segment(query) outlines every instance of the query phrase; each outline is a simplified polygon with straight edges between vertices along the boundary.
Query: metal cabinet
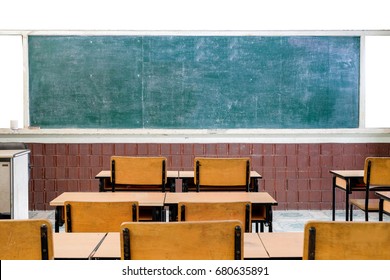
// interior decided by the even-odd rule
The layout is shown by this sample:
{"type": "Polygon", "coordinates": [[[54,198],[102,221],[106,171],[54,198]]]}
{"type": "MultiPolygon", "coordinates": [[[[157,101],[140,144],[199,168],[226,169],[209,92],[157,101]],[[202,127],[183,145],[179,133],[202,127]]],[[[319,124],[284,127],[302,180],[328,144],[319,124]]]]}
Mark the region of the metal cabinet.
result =
{"type": "Polygon", "coordinates": [[[29,181],[29,150],[0,150],[0,218],[23,219],[28,219],[28,200],[29,187],[28,189],[29,181]]]}

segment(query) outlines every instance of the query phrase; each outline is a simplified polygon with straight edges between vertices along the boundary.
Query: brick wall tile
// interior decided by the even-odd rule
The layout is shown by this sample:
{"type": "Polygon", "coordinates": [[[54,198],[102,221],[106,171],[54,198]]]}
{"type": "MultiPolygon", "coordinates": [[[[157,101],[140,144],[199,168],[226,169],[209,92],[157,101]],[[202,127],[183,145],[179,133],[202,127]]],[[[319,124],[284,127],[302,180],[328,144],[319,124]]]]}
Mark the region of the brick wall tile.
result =
{"type": "Polygon", "coordinates": [[[186,154],[182,156],[182,161],[181,159],[182,166],[178,168],[180,169],[178,170],[193,170],[194,160],[194,156],[192,155],[188,155],[186,154]]]}
{"type": "Polygon", "coordinates": [[[183,154],[186,155],[194,155],[194,153],[193,144],[186,144],[184,145],[183,146],[183,154]]]}
{"type": "Polygon", "coordinates": [[[102,158],[103,157],[99,156],[92,155],[91,157],[90,155],[89,161],[91,166],[94,167],[99,167],[101,168],[103,164],[102,162],[102,158]]]}
{"type": "Polygon", "coordinates": [[[56,169],[55,167],[56,180],[63,179],[68,177],[68,175],[67,171],[65,167],[57,167],[56,169]]]}
{"type": "Polygon", "coordinates": [[[30,161],[30,165],[35,168],[38,167],[43,167],[44,165],[44,161],[45,157],[40,155],[33,155],[32,157],[31,155],[30,161]]]}
{"type": "Polygon", "coordinates": [[[55,147],[57,156],[58,155],[64,155],[68,153],[68,145],[66,144],[56,144],[55,147]]]}
{"type": "Polygon", "coordinates": [[[70,179],[74,180],[79,179],[79,168],[77,167],[68,167],[70,168],[66,168],[66,172],[67,172],[68,179],[70,179]]]}
{"type": "Polygon", "coordinates": [[[78,180],[68,180],[68,191],[71,192],[76,192],[80,191],[79,186],[78,180]]]}
{"type": "Polygon", "coordinates": [[[79,166],[82,167],[90,167],[91,165],[90,156],[86,155],[81,155],[78,160],[79,160],[79,166]]]}
{"type": "Polygon", "coordinates": [[[69,144],[68,147],[68,154],[70,155],[74,155],[78,156],[80,155],[79,144],[69,144]]]}
{"type": "Polygon", "coordinates": [[[68,190],[68,180],[66,179],[61,179],[56,181],[57,189],[58,193],[67,192],[68,190]]]}
{"type": "Polygon", "coordinates": [[[275,168],[286,167],[287,165],[287,157],[283,155],[284,156],[274,156],[274,166],[275,168]]]}
{"type": "Polygon", "coordinates": [[[320,203],[321,201],[321,191],[310,191],[312,192],[308,192],[309,196],[309,200],[307,201],[312,202],[316,202],[320,203]]]}
{"type": "Polygon", "coordinates": [[[155,156],[153,157],[159,156],[161,155],[161,151],[160,146],[159,144],[148,144],[148,155],[151,156],[155,156]]]}
{"type": "Polygon", "coordinates": [[[163,156],[170,155],[171,153],[171,145],[169,144],[162,144],[161,147],[161,153],[163,156]]]}
{"type": "Polygon", "coordinates": [[[263,155],[263,144],[261,144],[255,143],[257,144],[253,144],[252,153],[254,155],[263,155]]]}
{"type": "Polygon", "coordinates": [[[309,154],[309,144],[298,144],[297,147],[297,152],[300,157],[304,156],[308,156],[309,154]]]}
{"type": "Polygon", "coordinates": [[[275,164],[274,166],[274,156],[268,155],[264,156],[263,157],[263,166],[269,168],[274,168],[275,164]]]}
{"type": "Polygon", "coordinates": [[[284,156],[286,155],[286,145],[282,144],[276,144],[275,147],[275,155],[284,156]]]}
{"type": "Polygon", "coordinates": [[[91,154],[94,155],[101,155],[102,153],[102,146],[104,145],[100,144],[94,144],[92,145],[91,146],[91,154]]]}
{"type": "Polygon", "coordinates": [[[182,157],[179,155],[173,155],[170,157],[170,161],[168,163],[169,169],[174,170],[179,170],[182,165],[182,157]]]}
{"type": "Polygon", "coordinates": [[[258,169],[259,171],[264,164],[263,162],[263,158],[262,156],[252,155],[251,158],[251,166],[252,170],[255,170],[259,172],[258,169]]]}
{"type": "Polygon", "coordinates": [[[292,155],[296,155],[297,153],[297,145],[295,144],[286,144],[285,147],[286,151],[286,155],[290,156],[292,155]]]}
{"type": "Polygon", "coordinates": [[[110,156],[114,155],[115,151],[114,150],[114,144],[103,144],[102,147],[102,155],[110,155],[110,156]]]}
{"type": "Polygon", "coordinates": [[[216,154],[220,157],[227,157],[229,152],[229,145],[227,144],[217,144],[216,149],[216,154]]]}
{"type": "MultiPolygon", "coordinates": [[[[125,144],[116,143],[118,144],[114,144],[114,155],[120,156],[124,156],[126,155],[125,148],[125,144]]],[[[86,155],[90,155],[88,154],[86,153],[86,155]]]]}
{"type": "Polygon", "coordinates": [[[171,144],[171,154],[174,155],[180,155],[182,152],[182,145],[180,144],[171,144]]]}
{"type": "Polygon", "coordinates": [[[35,156],[41,155],[45,155],[44,148],[44,144],[30,144],[28,145],[31,151],[31,154],[35,156]]]}
{"type": "Polygon", "coordinates": [[[273,144],[263,144],[263,154],[266,155],[274,155],[274,151],[275,145],[273,144]]]}
{"type": "Polygon", "coordinates": [[[243,144],[239,145],[239,155],[245,157],[246,157],[252,153],[252,146],[253,145],[245,143],[247,144],[243,144]]]}
{"type": "Polygon", "coordinates": [[[137,155],[140,156],[147,156],[148,154],[148,144],[138,144],[137,149],[137,155]]]}
{"type": "Polygon", "coordinates": [[[131,143],[126,143],[124,146],[125,150],[124,155],[133,156],[133,155],[137,155],[137,144],[131,143]]]}
{"type": "Polygon", "coordinates": [[[67,166],[70,167],[78,167],[79,165],[79,156],[75,155],[68,155],[67,158],[67,166]]]}
{"type": "Polygon", "coordinates": [[[205,149],[205,155],[209,156],[210,157],[216,157],[217,155],[217,144],[206,144],[204,145],[205,149]]]}
{"type": "Polygon", "coordinates": [[[54,144],[46,144],[44,150],[44,154],[45,156],[50,155],[56,155],[56,145],[54,144]]]}
{"type": "Polygon", "coordinates": [[[56,166],[59,167],[63,167],[67,166],[67,156],[62,154],[58,154],[60,155],[57,155],[55,160],[56,162],[56,166]]]}

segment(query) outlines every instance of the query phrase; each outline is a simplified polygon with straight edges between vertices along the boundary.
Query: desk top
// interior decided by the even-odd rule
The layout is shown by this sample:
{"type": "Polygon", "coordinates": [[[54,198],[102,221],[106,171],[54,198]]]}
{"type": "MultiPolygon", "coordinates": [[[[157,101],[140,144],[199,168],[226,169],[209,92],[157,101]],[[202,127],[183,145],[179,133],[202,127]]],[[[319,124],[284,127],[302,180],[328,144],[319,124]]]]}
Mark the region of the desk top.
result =
{"type": "Polygon", "coordinates": [[[265,259],[269,257],[267,252],[262,243],[257,233],[246,233],[245,231],[244,236],[244,259],[265,259]]]}
{"type": "MultiPolygon", "coordinates": [[[[105,178],[110,178],[111,176],[111,171],[109,170],[101,170],[95,177],[96,179],[105,178]]],[[[167,171],[167,177],[170,178],[178,178],[179,176],[179,171],[167,171]]]]}
{"type": "Polygon", "coordinates": [[[106,233],[54,233],[53,236],[54,258],[57,259],[89,259],[100,243],[106,235],[106,233]]]}
{"type": "MultiPolygon", "coordinates": [[[[183,171],[169,170],[171,171],[167,171],[167,177],[170,178],[194,178],[194,171],[183,171]]],[[[111,176],[111,171],[109,170],[102,170],[94,177],[97,179],[110,178],[111,176]]],[[[262,176],[256,171],[250,171],[250,177],[253,178],[262,178],[262,176]]]]}
{"type": "MultiPolygon", "coordinates": [[[[108,233],[54,233],[54,255],[56,259],[120,259],[120,232],[110,232],[108,233]]],[[[300,259],[303,255],[303,232],[282,232],[274,233],[244,233],[244,259],[265,259],[269,258],[284,259],[300,259]]]]}
{"type": "Polygon", "coordinates": [[[222,192],[198,192],[166,193],[165,204],[177,204],[180,202],[231,202],[248,201],[254,204],[266,204],[277,205],[276,200],[270,196],[267,192],[232,192],[224,191],[222,192]]]}
{"type": "Polygon", "coordinates": [[[164,204],[165,193],[159,192],[64,192],[50,202],[50,206],[64,206],[64,201],[97,201],[95,202],[103,201],[107,201],[111,202],[118,201],[138,201],[140,206],[163,206],[164,204]]]}
{"type": "Polygon", "coordinates": [[[265,248],[270,258],[274,258],[298,259],[302,258],[303,254],[303,250],[304,236],[303,232],[273,232],[271,233],[267,232],[262,233],[258,233],[259,237],[265,248]]]}
{"type": "MultiPolygon", "coordinates": [[[[178,171],[179,173],[179,178],[194,178],[194,173],[196,173],[192,170],[190,171],[178,171]]],[[[256,171],[250,171],[250,177],[253,178],[262,178],[262,176],[256,171]]]]}
{"type": "Polygon", "coordinates": [[[390,202],[390,191],[376,191],[375,194],[377,195],[381,198],[385,200],[389,200],[390,202]]]}
{"type": "Polygon", "coordinates": [[[101,244],[92,257],[96,259],[119,259],[121,258],[120,245],[120,232],[109,232],[106,236],[101,244]]]}
{"type": "Polygon", "coordinates": [[[344,178],[353,178],[364,177],[364,170],[330,170],[330,174],[331,173],[336,176],[344,178]]]}

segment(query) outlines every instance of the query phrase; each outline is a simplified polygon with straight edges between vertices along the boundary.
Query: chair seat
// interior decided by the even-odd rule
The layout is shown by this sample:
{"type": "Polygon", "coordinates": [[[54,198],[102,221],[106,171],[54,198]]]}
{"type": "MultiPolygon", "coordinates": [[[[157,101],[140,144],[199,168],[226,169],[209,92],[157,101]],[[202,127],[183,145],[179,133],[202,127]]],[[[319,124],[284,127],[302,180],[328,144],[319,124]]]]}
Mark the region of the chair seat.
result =
{"type": "MultiPolygon", "coordinates": [[[[379,199],[370,199],[368,205],[368,211],[371,212],[378,212],[379,210],[379,199]]],[[[365,199],[351,199],[350,202],[350,204],[355,206],[360,209],[363,210],[365,209],[365,199]]]]}

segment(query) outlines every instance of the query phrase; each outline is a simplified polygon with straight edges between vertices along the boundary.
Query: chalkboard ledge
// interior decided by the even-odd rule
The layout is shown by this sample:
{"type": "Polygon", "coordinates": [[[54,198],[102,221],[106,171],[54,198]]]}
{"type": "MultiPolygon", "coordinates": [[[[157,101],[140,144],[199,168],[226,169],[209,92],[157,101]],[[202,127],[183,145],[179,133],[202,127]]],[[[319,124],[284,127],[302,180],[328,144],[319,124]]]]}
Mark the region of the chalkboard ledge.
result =
{"type": "Polygon", "coordinates": [[[47,143],[390,143],[390,128],[371,128],[349,129],[226,129],[228,130],[220,129],[211,130],[205,129],[188,129],[178,130],[156,129],[23,129],[13,130],[6,128],[0,129],[1,142],[47,143]]]}

